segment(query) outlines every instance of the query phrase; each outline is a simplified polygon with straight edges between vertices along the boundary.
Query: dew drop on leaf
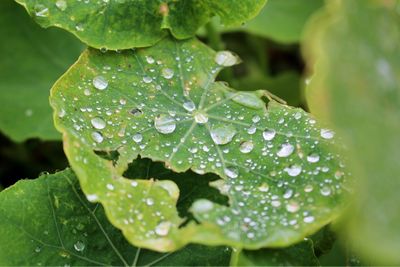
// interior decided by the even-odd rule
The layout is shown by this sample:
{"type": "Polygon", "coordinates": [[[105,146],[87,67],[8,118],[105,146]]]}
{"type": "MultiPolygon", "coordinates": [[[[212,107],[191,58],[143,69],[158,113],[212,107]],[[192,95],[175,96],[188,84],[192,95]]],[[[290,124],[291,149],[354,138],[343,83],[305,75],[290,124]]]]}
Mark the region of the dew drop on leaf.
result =
{"type": "Polygon", "coordinates": [[[213,202],[210,201],[205,199],[200,199],[196,201],[195,201],[191,209],[194,213],[204,213],[208,212],[213,209],[214,205],[213,202]]]}
{"type": "Polygon", "coordinates": [[[74,249],[79,252],[82,252],[85,248],[85,244],[81,241],[77,241],[74,245],[74,249]]]}
{"type": "Polygon", "coordinates": [[[244,92],[239,92],[235,93],[232,93],[226,94],[233,99],[231,100],[243,106],[255,109],[260,109],[264,107],[265,105],[265,103],[259,97],[252,93],[244,92]]]}
{"type": "Polygon", "coordinates": [[[104,142],[103,141],[104,139],[101,133],[94,131],[96,132],[92,132],[91,136],[94,141],[98,143],[104,142]]]}
{"type": "Polygon", "coordinates": [[[320,134],[322,138],[327,139],[332,139],[334,136],[334,132],[332,130],[326,129],[321,129],[320,134]]]}
{"type": "Polygon", "coordinates": [[[97,129],[104,129],[106,127],[106,123],[103,119],[99,117],[96,117],[91,120],[91,122],[92,126],[97,129]]]}
{"type": "Polygon", "coordinates": [[[157,131],[163,134],[168,134],[173,133],[176,128],[176,123],[175,119],[168,115],[163,114],[159,114],[161,115],[156,116],[154,120],[154,125],[157,131]]]}
{"type": "Polygon", "coordinates": [[[236,169],[238,168],[232,167],[228,167],[224,168],[224,173],[230,178],[237,178],[239,174],[238,170],[236,169]]]}
{"type": "Polygon", "coordinates": [[[215,144],[220,145],[228,144],[228,143],[232,141],[233,138],[236,134],[236,130],[234,126],[232,125],[216,125],[218,126],[214,126],[210,131],[211,137],[215,144]]]}
{"type": "Polygon", "coordinates": [[[183,104],[183,108],[188,111],[191,112],[194,110],[195,110],[196,107],[194,102],[190,100],[186,101],[183,104]]]}
{"type": "Polygon", "coordinates": [[[208,122],[208,118],[207,114],[202,111],[199,111],[194,114],[194,118],[196,122],[196,123],[201,124],[207,123],[208,122]]]}
{"type": "Polygon", "coordinates": [[[92,82],[94,87],[99,90],[103,90],[107,88],[108,84],[108,81],[102,76],[96,76],[93,80],[92,82]]]}
{"type": "Polygon", "coordinates": [[[312,223],[313,222],[315,218],[312,216],[306,216],[308,217],[304,217],[303,221],[306,223],[312,223]]]}
{"type": "Polygon", "coordinates": [[[168,68],[163,68],[161,72],[162,72],[162,76],[166,79],[171,79],[174,75],[174,71],[172,69],[168,68]]]}
{"type": "Polygon", "coordinates": [[[302,169],[303,168],[299,165],[295,164],[285,169],[285,170],[288,174],[289,175],[293,177],[297,176],[301,173],[302,169]]]}
{"type": "Polygon", "coordinates": [[[289,212],[293,213],[298,211],[300,207],[298,203],[294,201],[289,202],[286,206],[286,210],[289,212]]]}
{"type": "Polygon", "coordinates": [[[38,17],[48,17],[49,15],[49,9],[45,6],[41,4],[37,4],[37,6],[36,4],[34,8],[35,12],[35,15],[38,17]]]}
{"type": "Polygon", "coordinates": [[[266,183],[262,183],[258,188],[259,191],[262,192],[268,192],[269,190],[269,185],[266,183]]]}
{"type": "Polygon", "coordinates": [[[253,150],[254,146],[254,145],[252,141],[245,141],[240,144],[240,150],[241,152],[247,154],[245,153],[249,153],[253,150]]]}
{"type": "Polygon", "coordinates": [[[264,140],[268,141],[272,140],[275,136],[276,135],[276,131],[272,129],[268,129],[264,131],[263,132],[263,136],[264,140]]]}
{"type": "Polygon", "coordinates": [[[149,76],[144,76],[143,78],[143,82],[146,83],[151,83],[152,82],[152,78],[149,76]]]}
{"type": "Polygon", "coordinates": [[[318,154],[314,153],[311,154],[307,156],[307,161],[311,163],[315,163],[319,161],[320,157],[318,154]]]}
{"type": "Polygon", "coordinates": [[[219,51],[215,56],[215,62],[219,65],[224,66],[226,67],[235,65],[238,61],[238,57],[231,52],[229,51],[219,51]]]}
{"type": "Polygon", "coordinates": [[[323,196],[329,196],[331,193],[331,189],[327,186],[323,186],[325,187],[322,187],[320,191],[323,196]]]}
{"type": "Polygon", "coordinates": [[[64,0],[57,0],[55,4],[58,9],[62,11],[65,11],[67,7],[67,2],[64,0]]]}
{"type": "Polygon", "coordinates": [[[137,133],[135,134],[134,134],[132,138],[134,142],[135,141],[136,143],[140,143],[143,139],[143,138],[142,134],[138,133],[137,133]]]}
{"type": "Polygon", "coordinates": [[[294,150],[294,146],[288,143],[285,143],[281,145],[281,147],[277,153],[277,156],[280,157],[286,157],[290,156],[293,152],[294,150]]]}
{"type": "Polygon", "coordinates": [[[171,222],[165,221],[160,223],[156,226],[155,231],[155,233],[160,236],[164,236],[168,235],[171,225],[171,222]]]}

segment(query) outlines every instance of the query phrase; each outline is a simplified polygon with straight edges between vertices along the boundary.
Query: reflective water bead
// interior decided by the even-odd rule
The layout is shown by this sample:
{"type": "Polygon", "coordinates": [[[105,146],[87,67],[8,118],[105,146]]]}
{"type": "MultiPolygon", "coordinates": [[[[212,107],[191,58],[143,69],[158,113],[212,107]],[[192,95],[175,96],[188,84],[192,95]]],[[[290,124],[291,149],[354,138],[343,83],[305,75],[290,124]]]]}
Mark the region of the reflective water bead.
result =
{"type": "Polygon", "coordinates": [[[147,56],[145,57],[147,62],[147,63],[152,64],[155,62],[154,58],[151,57],[151,56],[147,56]]]}
{"type": "Polygon", "coordinates": [[[183,104],[184,109],[190,112],[194,110],[195,110],[196,107],[194,102],[190,100],[186,101],[183,104]]]}
{"type": "Polygon", "coordinates": [[[226,67],[235,65],[238,61],[238,57],[231,52],[229,51],[221,51],[217,52],[214,59],[217,64],[222,66],[226,66],[226,67]]]}
{"type": "Polygon", "coordinates": [[[330,187],[326,186],[325,186],[323,187],[322,187],[320,191],[323,196],[329,196],[331,194],[331,190],[330,187]]]}
{"type": "Polygon", "coordinates": [[[168,68],[163,68],[161,72],[162,76],[166,79],[171,79],[174,75],[174,71],[172,69],[168,68]]]}
{"type": "Polygon", "coordinates": [[[107,88],[108,86],[108,81],[102,76],[96,76],[93,80],[92,82],[94,87],[99,90],[103,90],[107,88]]]}
{"type": "Polygon", "coordinates": [[[268,192],[269,190],[269,185],[266,183],[262,183],[258,188],[259,191],[264,192],[268,192]]]}
{"type": "Polygon", "coordinates": [[[58,9],[62,11],[65,11],[67,7],[67,2],[64,0],[57,0],[55,4],[58,9]]]}
{"type": "Polygon", "coordinates": [[[142,80],[143,80],[144,83],[151,83],[152,82],[152,78],[148,76],[144,76],[142,80]]]}
{"type": "Polygon", "coordinates": [[[300,165],[294,164],[284,170],[288,173],[288,175],[293,177],[298,176],[301,172],[302,171],[302,167],[300,165]]]}
{"type": "Polygon", "coordinates": [[[281,145],[281,147],[277,153],[276,153],[278,157],[286,157],[290,156],[293,152],[294,150],[294,146],[288,143],[285,143],[281,145]]]}
{"type": "Polygon", "coordinates": [[[224,170],[225,175],[226,175],[230,178],[237,178],[239,173],[237,168],[233,167],[226,167],[224,170]]]}
{"type": "Polygon", "coordinates": [[[194,114],[194,118],[196,122],[196,123],[203,124],[208,122],[208,117],[206,113],[201,111],[199,111],[194,114]]]}
{"type": "Polygon", "coordinates": [[[36,4],[34,8],[35,12],[35,15],[39,17],[48,17],[49,15],[49,9],[45,6],[41,4],[36,4]]]}
{"type": "Polygon", "coordinates": [[[315,163],[319,161],[320,157],[318,154],[314,153],[311,154],[307,156],[307,161],[311,163],[315,163]]]}
{"type": "Polygon", "coordinates": [[[162,222],[157,225],[155,229],[155,233],[160,236],[164,236],[168,235],[171,225],[171,222],[165,221],[166,222],[162,222]]]}
{"type": "Polygon", "coordinates": [[[104,139],[101,133],[97,132],[92,132],[91,135],[92,139],[96,142],[99,143],[103,142],[104,139]]]}
{"type": "Polygon", "coordinates": [[[312,216],[306,216],[308,217],[304,217],[303,221],[306,223],[311,223],[316,219],[312,216]]]}
{"type": "Polygon", "coordinates": [[[272,140],[275,136],[276,135],[276,131],[272,129],[268,129],[263,131],[263,136],[264,140],[268,141],[272,140]]]}
{"type": "Polygon", "coordinates": [[[162,114],[157,116],[156,116],[154,120],[154,125],[157,131],[163,134],[169,134],[173,132],[176,128],[176,123],[175,119],[168,115],[162,114]]]}
{"type": "Polygon", "coordinates": [[[137,134],[133,135],[132,140],[133,138],[133,141],[137,142],[135,143],[140,143],[143,139],[143,137],[141,133],[135,133],[137,134]]]}
{"type": "Polygon", "coordinates": [[[294,201],[290,201],[286,206],[286,210],[289,212],[293,213],[298,211],[300,208],[300,207],[298,203],[294,201]]]}
{"type": "Polygon", "coordinates": [[[240,144],[240,152],[245,153],[249,153],[253,150],[254,146],[253,142],[251,141],[245,141],[240,144]]]}
{"type": "Polygon", "coordinates": [[[332,130],[326,129],[321,129],[320,134],[322,138],[327,139],[332,139],[334,136],[334,132],[332,130]]]}
{"type": "Polygon", "coordinates": [[[210,131],[211,137],[213,140],[215,144],[222,145],[227,144],[232,141],[233,138],[236,134],[236,130],[234,126],[232,125],[216,125],[218,126],[214,126],[210,131]]]}
{"type": "Polygon", "coordinates": [[[85,243],[84,243],[81,241],[77,241],[74,245],[74,249],[79,252],[82,252],[85,248],[85,243]]]}
{"type": "Polygon", "coordinates": [[[196,201],[195,201],[192,206],[191,209],[192,212],[197,213],[204,213],[208,212],[213,209],[214,205],[213,202],[210,201],[206,199],[200,199],[196,201]]]}
{"type": "Polygon", "coordinates": [[[91,123],[94,128],[99,129],[104,129],[106,127],[106,123],[103,119],[99,117],[94,117],[96,118],[91,119],[91,123]]]}

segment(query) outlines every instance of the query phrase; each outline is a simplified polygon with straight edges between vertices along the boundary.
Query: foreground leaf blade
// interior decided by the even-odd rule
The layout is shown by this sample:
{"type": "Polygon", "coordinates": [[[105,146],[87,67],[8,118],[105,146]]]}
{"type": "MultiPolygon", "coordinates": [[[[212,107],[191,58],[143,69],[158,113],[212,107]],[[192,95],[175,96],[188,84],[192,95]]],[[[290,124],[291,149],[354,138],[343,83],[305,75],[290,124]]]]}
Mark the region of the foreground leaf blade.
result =
{"type": "Polygon", "coordinates": [[[51,108],[48,102],[49,91],[52,85],[57,79],[76,59],[83,48],[81,44],[68,34],[56,29],[43,30],[32,21],[17,4],[10,0],[2,0],[0,4],[0,35],[5,38],[0,44],[0,55],[2,59],[0,63],[0,129],[13,140],[18,141],[36,137],[48,140],[56,140],[62,137],[58,134],[53,125],[51,108]]]}
{"type": "Polygon", "coordinates": [[[25,7],[38,23],[44,27],[54,26],[62,28],[72,33],[91,47],[111,49],[122,49],[151,46],[169,34],[169,29],[176,38],[182,39],[192,37],[198,28],[206,23],[211,17],[218,15],[226,25],[238,25],[255,16],[264,5],[267,0],[224,0],[214,1],[204,0],[192,2],[182,1],[162,1],[157,0],[137,1],[98,1],[86,2],[71,0],[39,0],[16,0],[25,7]]]}
{"type": "Polygon", "coordinates": [[[322,128],[304,111],[279,104],[272,100],[267,107],[261,97],[268,94],[264,91],[248,92],[236,91],[219,82],[214,82],[214,78],[223,67],[235,64],[237,60],[234,55],[226,51],[216,53],[196,40],[183,41],[165,40],[154,47],[119,53],[103,53],[90,49],[83,53],[79,61],[57,82],[52,91],[51,101],[55,111],[56,126],[64,133],[64,147],[71,165],[77,173],[84,192],[104,205],[111,222],[121,230],[133,244],[163,251],[174,250],[189,242],[216,245],[221,244],[249,248],[269,246],[280,247],[299,241],[336,217],[345,203],[348,178],[343,166],[339,164],[340,156],[332,150],[335,138],[333,132],[322,128]],[[230,198],[229,207],[199,199],[193,205],[191,211],[201,224],[190,223],[186,227],[177,228],[183,221],[173,208],[179,196],[179,190],[173,182],[140,180],[131,181],[122,176],[128,164],[139,156],[163,162],[176,173],[190,169],[200,174],[212,172],[223,179],[212,184],[230,198]],[[116,152],[120,155],[114,162],[100,157],[99,152],[116,152]],[[156,233],[161,226],[164,231],[156,233]]]}
{"type": "Polygon", "coordinates": [[[350,221],[347,234],[350,238],[356,250],[367,259],[383,265],[399,264],[400,234],[398,227],[400,220],[399,198],[398,189],[400,185],[400,171],[397,161],[399,157],[399,117],[400,67],[399,63],[400,19],[397,1],[337,1],[329,6],[310,26],[307,44],[307,56],[310,60],[308,64],[316,70],[307,92],[312,111],[327,120],[342,134],[349,147],[351,170],[359,178],[358,193],[355,207],[351,210],[350,221]]]}
{"type": "Polygon", "coordinates": [[[209,248],[201,246],[189,246],[175,253],[169,254],[164,254],[138,249],[129,245],[120,232],[108,222],[103,210],[99,204],[92,204],[86,200],[79,187],[78,181],[72,171],[66,170],[52,175],[44,175],[35,180],[21,181],[0,193],[0,231],[2,238],[0,244],[0,264],[6,266],[22,265],[26,266],[37,265],[52,266],[56,265],[87,266],[144,266],[169,266],[226,265],[229,259],[229,250],[222,248],[209,248]]]}

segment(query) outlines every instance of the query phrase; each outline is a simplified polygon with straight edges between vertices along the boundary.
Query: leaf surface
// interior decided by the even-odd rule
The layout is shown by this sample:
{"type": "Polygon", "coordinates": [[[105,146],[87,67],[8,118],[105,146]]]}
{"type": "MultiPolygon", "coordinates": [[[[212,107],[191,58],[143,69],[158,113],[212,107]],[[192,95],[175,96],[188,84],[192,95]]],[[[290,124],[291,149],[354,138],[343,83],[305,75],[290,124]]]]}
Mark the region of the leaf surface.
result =
{"type": "Polygon", "coordinates": [[[235,91],[222,82],[214,82],[215,76],[223,67],[235,64],[238,60],[232,53],[225,51],[216,53],[196,40],[179,42],[167,39],[151,48],[132,51],[102,53],[91,49],[84,52],[76,64],[57,82],[52,91],[51,102],[55,110],[56,125],[64,134],[65,151],[82,184],[83,190],[92,201],[98,201],[103,204],[112,223],[123,231],[128,240],[136,245],[163,251],[173,250],[191,242],[213,245],[222,244],[253,249],[266,246],[281,247],[300,240],[335,218],[345,202],[347,178],[338,154],[332,149],[335,141],[334,133],[319,126],[317,122],[302,110],[289,107],[270,100],[268,109],[261,97],[269,94],[265,91],[245,92],[235,91]],[[200,174],[216,173],[221,179],[211,184],[229,198],[229,206],[221,205],[201,198],[192,204],[191,211],[200,224],[190,223],[178,229],[183,222],[174,208],[180,192],[173,181],[142,180],[131,181],[122,176],[128,164],[139,156],[163,162],[176,173],[190,169],[200,174]],[[98,155],[101,151],[117,152],[118,158],[112,161],[105,159],[98,155]]]}
{"type": "Polygon", "coordinates": [[[72,33],[91,47],[113,49],[111,50],[150,46],[167,36],[169,29],[175,38],[182,39],[192,37],[198,28],[203,25],[212,17],[219,16],[222,22],[227,25],[238,25],[257,15],[267,0],[221,0],[217,1],[205,0],[198,1],[170,0],[163,1],[157,0],[150,0],[144,1],[138,0],[128,1],[112,0],[108,1],[44,0],[16,0],[25,7],[38,23],[44,27],[54,26],[62,28],[72,33]]]}
{"type": "Polygon", "coordinates": [[[358,252],[366,258],[378,264],[388,265],[400,263],[400,234],[398,226],[400,222],[400,213],[398,188],[400,187],[400,170],[397,161],[400,157],[399,142],[400,126],[399,122],[400,116],[400,47],[400,20],[397,1],[338,1],[328,7],[310,26],[306,45],[310,67],[314,67],[315,72],[308,89],[308,97],[312,111],[328,121],[342,134],[349,147],[351,170],[359,179],[358,192],[355,207],[351,209],[350,221],[347,233],[358,252]]]}
{"type": "Polygon", "coordinates": [[[184,266],[227,265],[229,258],[229,250],[219,247],[208,247],[197,245],[190,245],[175,253],[162,254],[133,247],[126,241],[120,231],[112,226],[108,221],[100,204],[93,204],[87,201],[81,191],[76,177],[70,169],[50,175],[44,175],[35,180],[21,181],[0,193],[0,231],[2,238],[0,245],[0,265],[5,266],[21,265],[28,266],[36,265],[53,266],[69,265],[74,266],[163,266],[184,266]]]}
{"type": "Polygon", "coordinates": [[[22,141],[29,138],[37,137],[48,140],[54,140],[62,138],[55,129],[53,125],[51,108],[48,102],[49,91],[52,85],[57,79],[76,59],[83,48],[81,44],[68,34],[56,29],[43,30],[33,22],[17,4],[10,0],[2,0],[0,4],[0,33],[4,38],[0,44],[0,54],[1,58],[0,65],[0,129],[8,136],[16,141],[22,141]]]}

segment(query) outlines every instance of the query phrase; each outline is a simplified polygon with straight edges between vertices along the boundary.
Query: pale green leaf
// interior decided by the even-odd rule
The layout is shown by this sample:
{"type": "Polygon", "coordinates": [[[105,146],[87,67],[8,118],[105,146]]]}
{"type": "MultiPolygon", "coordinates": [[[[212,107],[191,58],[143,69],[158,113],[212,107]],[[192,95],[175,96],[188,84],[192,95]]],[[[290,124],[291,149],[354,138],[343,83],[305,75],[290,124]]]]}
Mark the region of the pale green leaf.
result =
{"type": "Polygon", "coordinates": [[[219,16],[222,22],[227,25],[238,25],[256,16],[267,0],[203,0],[199,1],[173,0],[162,1],[158,0],[117,0],[103,1],[93,0],[87,1],[65,0],[17,0],[20,4],[24,5],[30,14],[42,27],[56,26],[67,30],[89,45],[96,48],[121,49],[150,46],[168,35],[168,29],[177,39],[182,39],[192,37],[198,28],[203,25],[212,17],[219,16]]]}
{"type": "Polygon", "coordinates": [[[400,209],[399,205],[400,171],[398,160],[400,156],[400,126],[399,122],[400,118],[400,19],[398,1],[335,1],[310,25],[307,43],[306,42],[310,68],[316,62],[314,75],[308,90],[308,97],[312,111],[329,121],[343,136],[348,145],[352,172],[359,178],[358,193],[355,207],[351,209],[349,226],[345,236],[349,236],[358,253],[379,264],[400,264],[400,229],[400,209]]]}
{"type": "Polygon", "coordinates": [[[52,85],[57,79],[76,59],[83,48],[81,44],[68,34],[56,29],[45,30],[36,25],[19,5],[10,0],[1,0],[0,5],[0,35],[3,36],[0,46],[0,130],[15,141],[22,141],[28,138],[36,137],[53,140],[62,138],[53,125],[51,108],[48,102],[49,91],[52,85]]]}
{"type": "Polygon", "coordinates": [[[281,247],[299,241],[336,217],[345,203],[348,178],[337,154],[333,149],[335,141],[333,132],[321,128],[315,120],[302,110],[289,107],[271,100],[267,107],[261,97],[270,95],[265,91],[245,92],[235,91],[221,82],[214,82],[214,78],[224,66],[236,64],[237,58],[228,51],[216,53],[195,39],[181,42],[166,39],[152,48],[106,53],[90,49],[84,52],[76,64],[57,82],[52,91],[51,101],[55,111],[56,126],[64,133],[65,151],[82,184],[83,190],[92,201],[99,201],[104,205],[110,221],[123,231],[128,240],[136,245],[163,251],[174,250],[189,242],[213,245],[222,244],[253,249],[266,246],[281,247]],[[179,229],[183,221],[174,207],[179,196],[179,190],[173,181],[133,180],[124,179],[123,174],[129,163],[139,156],[161,161],[177,173],[191,169],[198,173],[213,173],[222,177],[212,185],[229,197],[229,207],[201,199],[194,202],[191,211],[200,224],[190,223],[179,229]],[[101,151],[118,152],[118,158],[108,160],[99,155],[101,151]]]}
{"type": "Polygon", "coordinates": [[[53,266],[156,266],[209,266],[226,265],[229,260],[229,250],[218,247],[207,247],[196,245],[190,245],[175,253],[162,254],[133,247],[125,240],[121,233],[108,222],[101,205],[88,202],[79,187],[78,181],[72,171],[67,170],[51,175],[44,175],[35,180],[21,181],[0,193],[0,266],[30,266],[34,265],[53,266]]]}

